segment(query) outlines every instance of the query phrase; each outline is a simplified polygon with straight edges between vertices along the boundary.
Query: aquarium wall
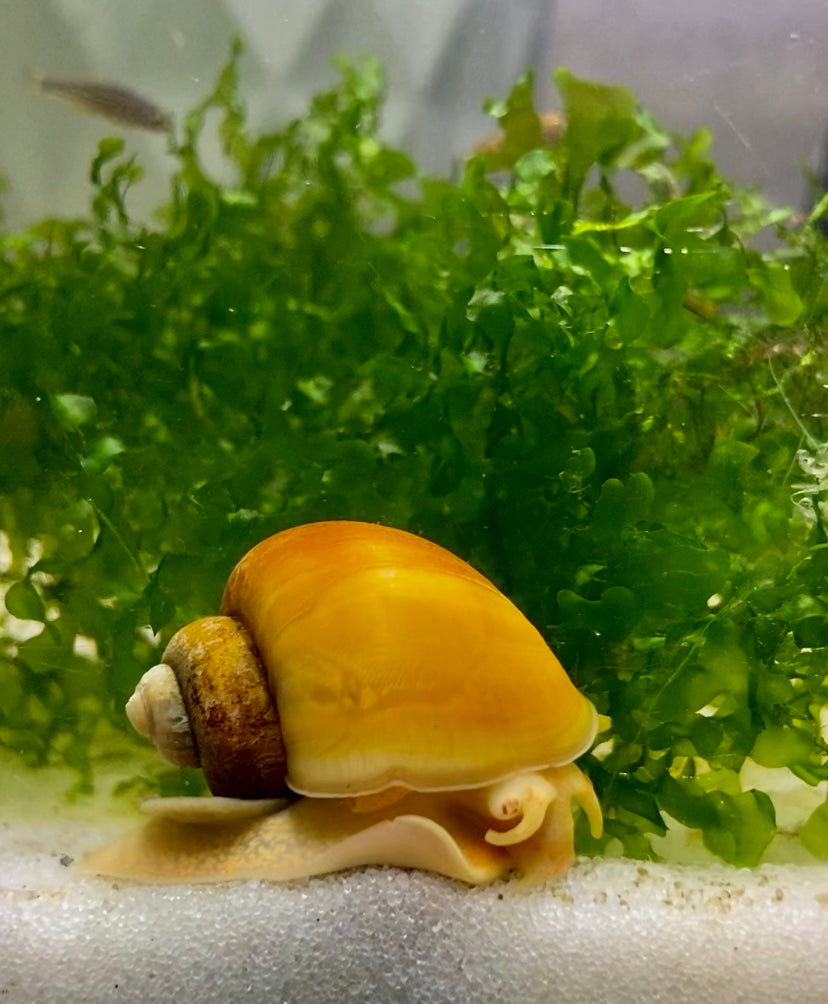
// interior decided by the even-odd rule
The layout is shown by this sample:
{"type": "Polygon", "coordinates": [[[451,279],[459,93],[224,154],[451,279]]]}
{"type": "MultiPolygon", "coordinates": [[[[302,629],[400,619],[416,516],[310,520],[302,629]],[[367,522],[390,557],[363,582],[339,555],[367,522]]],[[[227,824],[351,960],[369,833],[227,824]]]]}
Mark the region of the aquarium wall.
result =
{"type": "MultiPolygon", "coordinates": [[[[242,986],[252,999],[565,1000],[713,999],[820,1000],[825,979],[828,836],[828,316],[825,177],[827,2],[731,4],[349,0],[294,3],[0,3],[0,126],[10,138],[0,149],[0,892],[0,991],[10,999],[126,1000],[214,999],[242,986]],[[181,627],[218,612],[230,570],[259,541],[302,524],[345,520],[390,526],[441,545],[469,598],[482,581],[512,601],[581,713],[554,723],[559,752],[485,777],[479,764],[496,743],[468,744],[467,774],[430,790],[402,786],[399,763],[368,791],[306,789],[303,801],[254,804],[205,781],[181,684],[162,669],[163,701],[185,753],[163,761],[130,695],[181,627]],[[333,874],[292,885],[260,880],[307,859],[310,848],[333,874]],[[483,800],[482,787],[523,777],[519,795],[483,800]],[[508,857],[506,832],[517,817],[530,842],[508,857]],[[484,812],[499,813],[495,827],[467,836],[484,812]]],[[[469,671],[445,704],[462,727],[483,703],[475,667],[501,643],[482,614],[468,646],[444,645],[469,671]]],[[[446,622],[444,594],[429,588],[408,596],[405,650],[446,622]]],[[[343,734],[375,693],[352,686],[333,715],[343,734]]],[[[526,680],[504,655],[504,694],[526,680]]],[[[359,616],[391,622],[374,593],[359,616]]],[[[324,651],[337,677],[344,645],[324,651]]],[[[424,710],[403,706],[400,733],[424,710]]]]}
{"type": "MultiPolygon", "coordinates": [[[[0,152],[0,171],[9,185],[3,208],[12,227],[50,213],[75,211],[84,204],[89,145],[106,130],[101,122],[74,117],[38,97],[26,83],[32,70],[61,77],[113,80],[139,89],[180,113],[194,104],[225,54],[228,35],[238,30],[248,39],[244,90],[252,124],[273,128],[301,112],[311,94],[335,79],[329,56],[338,52],[374,52],[386,65],[391,89],[383,118],[383,134],[393,143],[406,145],[427,169],[443,172],[491,127],[479,110],[484,97],[502,96],[527,65],[535,67],[538,108],[554,107],[558,101],[549,75],[559,62],[585,77],[626,84],[663,121],[684,132],[706,124],[715,130],[717,159],[726,175],[757,185],[779,202],[799,206],[804,198],[801,167],[815,163],[827,128],[821,67],[826,45],[826,9],[821,0],[795,0],[783,8],[756,0],[737,0],[725,7],[710,0],[691,5],[641,0],[516,0],[505,7],[494,0],[404,3],[393,0],[358,0],[348,5],[321,0],[279,4],[278,14],[268,3],[181,2],[173,10],[149,1],[129,8],[103,0],[92,5],[54,0],[32,5],[4,0],[0,72],[4,96],[0,122],[16,139],[0,152]]],[[[135,198],[136,208],[149,209],[165,191],[166,163],[160,144],[136,134],[131,140],[149,174],[135,198]]]]}

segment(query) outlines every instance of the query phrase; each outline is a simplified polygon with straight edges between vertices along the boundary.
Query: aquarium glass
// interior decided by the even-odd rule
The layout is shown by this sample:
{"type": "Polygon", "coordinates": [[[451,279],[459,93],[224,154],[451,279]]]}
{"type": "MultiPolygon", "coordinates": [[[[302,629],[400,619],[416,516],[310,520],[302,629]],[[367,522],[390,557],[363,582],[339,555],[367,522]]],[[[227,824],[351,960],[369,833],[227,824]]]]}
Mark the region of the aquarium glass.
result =
{"type": "Polygon", "coordinates": [[[654,857],[669,826],[682,825],[725,862],[756,865],[782,830],[808,854],[828,859],[826,708],[828,701],[828,260],[824,155],[826,19],[803,1],[746,22],[746,0],[724,13],[718,4],[571,2],[372,2],[101,4],[66,3],[4,5],[4,147],[0,279],[0,733],[4,770],[58,768],[56,801],[96,794],[131,805],[145,794],[202,791],[199,772],[167,768],[128,727],[123,704],[177,627],[216,611],[229,570],[262,537],[319,519],[366,519],[410,530],[446,546],[483,572],[529,616],[602,716],[597,746],[580,760],[602,802],[606,833],[597,841],[578,820],[580,851],[654,857]],[[780,819],[777,789],[792,785],[808,797],[794,826],[780,819]]]}

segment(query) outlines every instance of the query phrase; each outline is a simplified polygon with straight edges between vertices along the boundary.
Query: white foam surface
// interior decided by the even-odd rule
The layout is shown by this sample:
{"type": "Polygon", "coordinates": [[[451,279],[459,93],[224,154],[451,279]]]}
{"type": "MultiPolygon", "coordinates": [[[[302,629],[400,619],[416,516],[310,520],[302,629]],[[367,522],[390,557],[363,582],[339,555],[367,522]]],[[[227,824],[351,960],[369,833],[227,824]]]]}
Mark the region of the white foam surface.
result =
{"type": "Polygon", "coordinates": [[[91,824],[0,824],[0,1002],[94,1002],[245,1001],[292,1002],[452,1002],[671,1002],[825,1002],[828,985],[828,867],[772,864],[752,871],[723,867],[684,867],[606,859],[580,862],[561,883],[528,891],[508,882],[477,890],[421,873],[372,868],[285,887],[254,882],[192,887],[150,887],[83,877],[73,865],[83,852],[109,835],[91,824]]]}

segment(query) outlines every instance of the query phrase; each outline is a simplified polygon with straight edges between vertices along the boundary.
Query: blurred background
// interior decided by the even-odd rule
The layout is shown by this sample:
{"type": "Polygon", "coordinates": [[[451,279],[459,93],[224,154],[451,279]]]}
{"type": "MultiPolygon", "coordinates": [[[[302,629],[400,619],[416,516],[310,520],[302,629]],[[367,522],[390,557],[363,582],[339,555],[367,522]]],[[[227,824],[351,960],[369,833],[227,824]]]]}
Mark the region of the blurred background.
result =
{"type": "MultiPolygon", "coordinates": [[[[706,124],[715,135],[714,154],[724,174],[755,185],[776,201],[800,207],[808,200],[803,169],[818,166],[828,124],[828,0],[729,0],[541,0],[238,0],[137,0],[0,0],[0,130],[0,176],[5,177],[4,226],[13,230],[47,215],[83,213],[88,199],[88,167],[99,138],[118,130],[102,119],[81,114],[36,92],[28,80],[33,72],[64,80],[106,81],[130,87],[177,115],[184,112],[207,92],[228,55],[230,36],[239,32],[247,41],[243,83],[253,127],[276,127],[302,112],[310,96],[336,79],[330,56],[376,54],[386,66],[390,88],[383,127],[389,140],[410,150],[428,170],[446,173],[472,144],[493,130],[480,108],[485,97],[502,97],[527,66],[536,68],[538,109],[556,108],[557,97],[549,75],[561,63],[578,75],[629,86],[667,128],[685,132],[706,124]]],[[[142,215],[165,198],[169,169],[164,136],[123,129],[128,145],[148,171],[131,198],[132,211],[142,215]]]]}

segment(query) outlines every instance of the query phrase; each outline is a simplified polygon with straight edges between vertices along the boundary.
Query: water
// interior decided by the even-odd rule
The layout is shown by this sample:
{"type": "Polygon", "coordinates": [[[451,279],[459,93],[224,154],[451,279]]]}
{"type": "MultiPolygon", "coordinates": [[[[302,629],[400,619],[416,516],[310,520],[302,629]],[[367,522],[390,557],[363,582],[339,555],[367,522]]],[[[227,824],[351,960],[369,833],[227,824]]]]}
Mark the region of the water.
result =
{"type": "MultiPolygon", "coordinates": [[[[773,810],[753,789],[775,789],[772,777],[739,783],[748,753],[770,772],[792,765],[813,797],[786,825],[801,827],[824,794],[825,764],[819,734],[826,618],[820,575],[824,538],[824,309],[803,271],[818,253],[793,241],[785,258],[761,260],[721,230],[723,212],[701,206],[688,222],[665,213],[642,230],[567,229],[565,203],[578,195],[572,176],[556,191],[548,153],[523,161],[521,183],[498,197],[480,180],[460,189],[464,157],[496,124],[479,110],[485,97],[502,98],[530,63],[540,111],[557,104],[552,67],[630,87],[670,131],[710,127],[720,171],[800,209],[808,200],[799,165],[813,160],[824,105],[825,5],[809,3],[761,18],[751,7],[668,12],[649,4],[512,3],[507,18],[494,3],[357,3],[283,5],[184,4],[151,15],[106,4],[93,18],[75,4],[7,4],[2,46],[4,148],[6,232],[49,217],[86,219],[86,230],[46,227],[14,265],[21,281],[4,290],[2,569],[7,606],[0,671],[0,739],[24,764],[61,764],[68,788],[91,789],[115,747],[125,759],[120,779],[130,792],[200,790],[197,776],[133,767],[121,708],[172,628],[216,609],[229,567],[258,538],[298,521],[348,517],[389,522],[436,538],[493,577],[555,645],[572,677],[616,723],[591,769],[613,824],[614,849],[641,854],[667,812],[706,832],[709,849],[736,863],[754,863],[774,833],[773,810]],[[310,97],[343,81],[329,56],[374,54],[387,69],[388,95],[376,137],[370,68],[286,140],[251,155],[230,106],[223,150],[218,106],[207,114],[196,162],[184,147],[184,114],[209,92],[235,30],[246,40],[239,85],[251,136],[306,116],[310,97]],[[26,68],[64,79],[102,79],[134,88],[177,116],[176,139],[133,131],[98,159],[98,200],[91,209],[90,162],[112,125],[47,100],[26,87],[26,68]],[[446,185],[419,183],[405,158],[382,149],[399,147],[446,185]],[[183,172],[172,211],[156,220],[175,170],[183,172]],[[217,186],[194,183],[196,167],[215,173],[217,186]],[[342,115],[352,115],[365,133],[348,133],[342,115]]],[[[674,179],[641,163],[630,191],[662,199],[674,179]]],[[[579,209],[601,215],[598,186],[579,209]]],[[[656,162],[660,136],[646,135],[656,162]]]]}
{"type": "MultiPolygon", "coordinates": [[[[185,0],[170,11],[157,7],[126,12],[115,2],[98,3],[94,17],[82,5],[54,0],[37,6],[6,0],[0,63],[4,97],[0,126],[16,138],[0,151],[0,172],[10,183],[4,202],[7,223],[15,228],[50,213],[71,214],[86,204],[90,149],[107,128],[96,120],[80,118],[36,95],[26,84],[31,70],[65,78],[111,81],[132,87],[180,112],[194,105],[226,55],[229,35],[237,30],[249,41],[244,88],[253,123],[271,127],[302,111],[310,95],[333,80],[330,54],[374,52],[387,64],[392,85],[384,130],[393,142],[409,144],[426,167],[442,171],[489,127],[479,110],[483,97],[500,97],[528,64],[536,66],[539,108],[553,105],[557,97],[548,77],[560,62],[583,76],[627,84],[667,125],[685,132],[705,123],[715,129],[717,156],[726,174],[757,184],[779,203],[799,205],[803,197],[800,166],[816,161],[818,138],[823,134],[825,95],[821,74],[826,44],[825,0],[800,0],[779,10],[748,0],[739,0],[724,11],[714,0],[684,6],[634,0],[621,9],[611,0],[523,0],[510,4],[507,17],[494,0],[372,0],[280,4],[277,15],[265,3],[185,0]]],[[[170,165],[153,137],[130,136],[148,172],[135,197],[136,207],[148,212],[165,190],[170,165]]]]}

